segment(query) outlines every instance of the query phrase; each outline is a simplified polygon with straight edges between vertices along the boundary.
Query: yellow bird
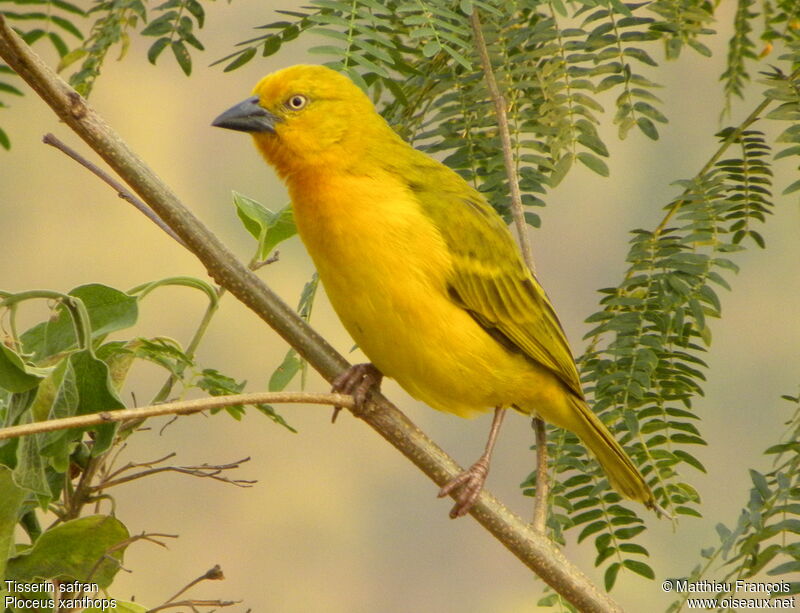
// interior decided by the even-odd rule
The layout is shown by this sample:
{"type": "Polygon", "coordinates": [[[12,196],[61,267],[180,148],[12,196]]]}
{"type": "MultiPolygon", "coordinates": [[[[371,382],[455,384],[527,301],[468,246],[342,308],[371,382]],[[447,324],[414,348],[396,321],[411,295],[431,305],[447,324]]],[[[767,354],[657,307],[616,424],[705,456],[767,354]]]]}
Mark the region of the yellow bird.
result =
{"type": "Polygon", "coordinates": [[[575,364],[562,328],[547,295],[522,260],[507,226],[481,195],[451,169],[405,143],[376,111],[370,99],[349,78],[323,66],[299,65],[274,72],[257,83],[252,96],[221,114],[212,125],[251,133],[257,147],[288,187],[298,231],[314,262],[330,300],[342,323],[373,364],[356,365],[333,383],[335,390],[353,394],[362,406],[383,375],[393,378],[411,395],[436,409],[468,418],[495,408],[495,415],[487,447],[479,461],[443,487],[439,496],[453,494],[456,502],[450,517],[465,515],[477,499],[488,472],[492,448],[506,408],[511,407],[576,433],[600,462],[612,486],[624,496],[655,509],[654,495],[633,463],[585,401],[575,364]]]}

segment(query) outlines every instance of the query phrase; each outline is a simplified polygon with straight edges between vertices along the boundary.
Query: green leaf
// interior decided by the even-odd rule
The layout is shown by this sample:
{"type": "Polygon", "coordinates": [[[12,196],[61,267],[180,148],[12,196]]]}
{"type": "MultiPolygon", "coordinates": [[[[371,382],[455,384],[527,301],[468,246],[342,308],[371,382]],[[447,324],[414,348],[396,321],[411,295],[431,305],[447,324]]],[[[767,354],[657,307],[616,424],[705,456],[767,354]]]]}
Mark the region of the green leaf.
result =
{"type": "Polygon", "coordinates": [[[778,565],[768,571],[766,575],[774,576],[791,573],[795,575],[800,575],[800,560],[792,560],[778,565]]]}
{"type": "MultiPolygon", "coordinates": [[[[93,340],[97,339],[111,332],[127,328],[135,324],[138,317],[138,308],[136,298],[113,288],[100,284],[87,284],[74,289],[68,294],[81,300],[88,311],[93,340]]],[[[36,361],[76,347],[76,340],[72,320],[65,308],[59,304],[57,318],[33,327],[20,336],[25,353],[31,353],[36,361]]]]}
{"type": "MultiPolygon", "coordinates": [[[[224,72],[232,71],[248,63],[256,54],[256,47],[252,47],[247,49],[241,53],[231,62],[224,67],[224,72]]],[[[271,37],[269,40],[277,41],[278,46],[280,44],[280,40],[276,37],[271,37]]]]}
{"type": "MultiPolygon", "coordinates": [[[[53,374],[40,388],[32,407],[37,419],[53,419],[98,413],[102,411],[126,408],[118,396],[110,375],[108,365],[86,349],[71,354],[57,366],[53,374]]],[[[30,453],[21,459],[16,470],[19,475],[18,480],[41,494],[47,494],[49,490],[41,483],[43,467],[38,456],[50,459],[56,469],[62,472],[67,471],[72,443],[81,437],[84,429],[76,428],[52,432],[25,438],[23,442],[31,447],[30,453]]],[[[106,450],[112,442],[119,424],[110,423],[91,428],[95,433],[92,454],[96,456],[106,450]]]]}
{"type": "Polygon", "coordinates": [[[26,496],[27,492],[15,484],[12,478],[12,472],[8,467],[0,465],[0,577],[5,577],[6,562],[9,555],[14,549],[14,531],[20,515],[20,506],[26,496]]]}
{"type": "Polygon", "coordinates": [[[648,137],[652,140],[658,140],[659,136],[658,131],[655,125],[649,118],[643,116],[639,116],[636,120],[637,125],[642,132],[648,137]]]}
{"type": "Polygon", "coordinates": [[[292,347],[287,353],[283,361],[272,374],[269,381],[268,388],[269,392],[282,391],[289,384],[294,377],[301,370],[303,361],[292,347]]]}
{"type": "Polygon", "coordinates": [[[619,562],[614,562],[607,568],[604,577],[605,590],[608,592],[612,589],[616,581],[621,566],[619,562]]]}
{"type": "Polygon", "coordinates": [[[20,393],[35,388],[49,371],[45,369],[36,368],[25,364],[20,356],[10,348],[0,342],[0,388],[7,390],[13,393],[20,393]]]}
{"type": "Polygon", "coordinates": [[[67,53],[60,58],[57,69],[60,72],[64,70],[77,61],[84,58],[89,53],[84,48],[80,47],[67,52],[67,53]]]}
{"type": "Polygon", "coordinates": [[[783,190],[782,195],[787,195],[795,192],[800,189],[800,180],[796,180],[798,181],[795,181],[786,188],[783,190]]]}
{"type": "Polygon", "coordinates": [[[293,433],[297,433],[297,430],[290,426],[280,414],[278,414],[272,406],[265,404],[259,404],[255,405],[257,409],[276,423],[284,427],[293,433]]]}
{"type": "Polygon", "coordinates": [[[610,173],[607,165],[601,159],[594,155],[586,152],[581,152],[576,155],[578,160],[591,170],[604,177],[608,177],[610,173]]]}
{"type": "MultiPolygon", "coordinates": [[[[69,359],[75,374],[79,400],[78,415],[92,414],[107,410],[112,410],[125,408],[124,403],[119,398],[111,380],[108,367],[103,361],[98,359],[90,351],[80,351],[71,355],[69,359]]],[[[113,440],[118,424],[111,423],[94,427],[96,434],[94,444],[92,448],[92,456],[96,457],[109,448],[113,440]]]]}
{"type": "Polygon", "coordinates": [[[233,200],[237,210],[237,214],[247,230],[259,243],[256,258],[261,261],[266,260],[277,245],[295,235],[297,231],[294,221],[291,206],[287,205],[278,211],[274,213],[256,201],[234,191],[233,200]]]}
{"type": "Polygon", "coordinates": [[[183,350],[176,340],[165,337],[158,337],[151,339],[138,338],[131,342],[130,347],[135,353],[136,357],[151,361],[179,377],[186,367],[192,366],[194,362],[183,350]]]}
{"type": "Polygon", "coordinates": [[[197,22],[199,28],[202,28],[204,26],[205,16],[205,12],[200,2],[196,0],[188,0],[185,5],[188,11],[190,12],[197,22]]]}
{"type": "MultiPolygon", "coordinates": [[[[211,396],[235,395],[242,393],[246,385],[246,381],[239,382],[231,377],[225,375],[214,369],[203,369],[202,376],[194,385],[204,390],[211,396]]],[[[236,420],[241,420],[245,413],[245,409],[244,404],[225,406],[224,410],[236,420]]],[[[212,409],[210,413],[215,414],[222,409],[212,409]]]]}
{"type": "Polygon", "coordinates": [[[771,491],[766,478],[760,473],[750,468],[750,473],[751,479],[755,487],[761,496],[763,500],[768,500],[771,496],[771,491]]]}
{"type": "Polygon", "coordinates": [[[13,95],[22,96],[24,95],[22,91],[15,87],[7,83],[0,82],[0,92],[9,94],[13,95]]]}
{"type": "Polygon", "coordinates": [[[169,45],[170,41],[169,37],[163,36],[155,41],[148,50],[147,55],[148,60],[151,64],[155,65],[158,58],[165,48],[169,45]]]}
{"type": "Polygon", "coordinates": [[[625,559],[622,563],[624,567],[648,579],[655,579],[655,575],[653,569],[647,564],[640,561],[629,559],[625,559]]]}
{"type": "Polygon", "coordinates": [[[422,47],[422,52],[425,57],[430,58],[437,54],[441,49],[440,44],[435,40],[430,40],[422,47]]]}
{"type": "Polygon", "coordinates": [[[68,47],[61,37],[55,32],[51,32],[46,36],[50,39],[60,58],[64,57],[69,51],[68,47]]]}
{"type": "Polygon", "coordinates": [[[52,579],[61,579],[96,583],[102,588],[107,588],[120,568],[125,547],[123,543],[131,537],[124,525],[112,516],[94,515],[65,522],[45,531],[33,545],[23,553],[10,559],[7,568],[7,578],[26,583],[52,579]]]}
{"type": "Polygon", "coordinates": [[[180,67],[186,76],[191,76],[192,64],[190,53],[183,42],[179,40],[177,41],[172,41],[171,48],[176,59],[180,67]]]}
{"type": "Polygon", "coordinates": [[[161,36],[172,33],[175,30],[176,24],[175,22],[178,16],[178,12],[174,10],[163,13],[149,23],[141,32],[142,35],[147,36],[161,36]]]}

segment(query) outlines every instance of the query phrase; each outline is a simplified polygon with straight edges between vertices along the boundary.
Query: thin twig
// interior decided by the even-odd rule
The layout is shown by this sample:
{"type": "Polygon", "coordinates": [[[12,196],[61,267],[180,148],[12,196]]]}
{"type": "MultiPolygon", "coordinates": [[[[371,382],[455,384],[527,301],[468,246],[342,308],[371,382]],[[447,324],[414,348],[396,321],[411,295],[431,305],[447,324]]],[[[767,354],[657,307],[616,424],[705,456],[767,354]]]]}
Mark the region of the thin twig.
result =
{"type": "Polygon", "coordinates": [[[123,566],[121,559],[114,558],[111,554],[124,549],[134,542],[145,541],[153,543],[165,548],[167,548],[166,544],[153,537],[168,538],[178,538],[178,535],[159,533],[147,533],[143,532],[130,537],[108,548],[93,566],[86,580],[93,578],[100,567],[105,561],[109,561],[119,567],[119,569],[131,572],[123,566]]]}
{"type": "Polygon", "coordinates": [[[149,207],[109,174],[64,143],[51,133],[46,133],[42,140],[46,144],[50,145],[61,151],[90,171],[117,192],[118,196],[131,204],[171,237],[181,245],[188,248],[181,238],[149,207]]]}
{"type": "MultiPolygon", "coordinates": [[[[250,308],[280,335],[329,382],[351,365],[345,359],[239,260],[183,205],[169,188],[128,146],[85,100],[57,75],[14,31],[0,13],[0,56],[54,111],[81,138],[175,231],[204,265],[214,279],[250,308]]],[[[555,545],[484,489],[469,513],[519,559],[579,610],[589,613],[619,611],[619,606],[570,562],[555,545]]],[[[381,394],[375,394],[369,408],[359,416],[427,475],[440,487],[464,470],[381,394]]],[[[349,402],[350,397],[342,397],[337,403],[349,402]]]]}
{"type": "MultiPolygon", "coordinates": [[[[163,472],[175,472],[200,478],[208,478],[244,488],[250,487],[258,481],[253,480],[231,479],[220,475],[221,472],[237,468],[251,458],[246,458],[233,463],[222,465],[212,465],[204,464],[196,466],[172,466],[156,467],[112,480],[102,481],[97,485],[92,487],[92,492],[97,492],[138,479],[163,472]]],[[[125,470],[141,465],[130,464],[122,469],[125,470]]]]}
{"type": "MultiPolygon", "coordinates": [[[[217,564],[202,575],[192,580],[166,601],[162,607],[167,604],[172,603],[177,598],[194,586],[199,583],[206,580],[223,580],[225,578],[220,566],[217,564]]],[[[157,610],[157,608],[152,610],[157,610]]]]}
{"type": "Polygon", "coordinates": [[[185,401],[173,402],[130,409],[118,409],[89,414],[18,425],[0,429],[0,440],[15,438],[28,435],[74,428],[86,428],[108,423],[138,420],[165,415],[186,415],[207,410],[239,405],[278,403],[301,403],[331,405],[353,408],[353,400],[351,396],[339,394],[319,394],[303,392],[258,392],[243,394],[218,396],[185,401]]]}
{"type": "Polygon", "coordinates": [[[252,271],[256,271],[265,266],[270,265],[274,263],[279,261],[280,257],[280,252],[277,250],[264,260],[256,262],[255,261],[250,264],[250,268],[252,271]]]}
{"type": "MultiPolygon", "coordinates": [[[[487,87],[494,106],[502,148],[505,169],[511,196],[511,210],[518,236],[521,253],[528,268],[535,276],[535,264],[528,234],[518,177],[515,166],[505,99],[496,82],[477,7],[473,7],[470,20],[487,87]]],[[[542,532],[546,523],[547,510],[547,494],[549,490],[549,474],[547,470],[547,445],[545,424],[540,418],[533,417],[533,427],[536,433],[537,483],[536,494],[534,502],[533,527],[542,532]]]]}
{"type": "MultiPolygon", "coordinates": [[[[160,464],[176,456],[176,452],[171,452],[162,457],[152,461],[139,463],[129,463],[122,467],[111,472],[109,467],[108,472],[103,476],[103,480],[111,480],[117,477],[126,471],[134,468],[145,467],[152,467],[158,464],[160,464]]],[[[113,459],[108,462],[110,467],[117,459],[119,455],[119,450],[115,455],[113,459]]],[[[120,446],[120,450],[126,446],[126,445],[120,446]]]]}
{"type": "Polygon", "coordinates": [[[470,19],[475,43],[480,57],[482,68],[489,93],[494,105],[503,155],[505,169],[510,191],[512,215],[519,240],[520,247],[524,260],[531,272],[535,275],[535,265],[525,220],[520,187],[517,172],[515,165],[509,126],[506,101],[496,82],[487,45],[483,33],[478,9],[474,6],[470,19]]]}
{"type": "MultiPolygon", "coordinates": [[[[227,292],[225,287],[218,286],[216,290],[217,302],[208,305],[198,326],[186,347],[185,354],[190,360],[194,359],[195,353],[206,333],[214,316],[218,310],[219,302],[227,292]]],[[[169,375],[159,391],[153,399],[152,403],[162,402],[168,398],[174,385],[183,373],[184,365],[179,365],[177,372],[169,375]]],[[[278,261],[280,252],[276,251],[264,261],[255,260],[255,255],[248,265],[250,271],[255,271],[262,267],[278,261]]],[[[172,423],[168,422],[162,427],[161,432],[172,423]]],[[[128,425],[136,428],[136,423],[128,425]]]]}
{"type": "Polygon", "coordinates": [[[195,607],[228,607],[240,603],[241,601],[204,600],[190,599],[176,602],[163,604],[148,610],[147,613],[155,613],[158,611],[174,608],[183,607],[187,607],[191,608],[193,612],[199,610],[195,607]]]}

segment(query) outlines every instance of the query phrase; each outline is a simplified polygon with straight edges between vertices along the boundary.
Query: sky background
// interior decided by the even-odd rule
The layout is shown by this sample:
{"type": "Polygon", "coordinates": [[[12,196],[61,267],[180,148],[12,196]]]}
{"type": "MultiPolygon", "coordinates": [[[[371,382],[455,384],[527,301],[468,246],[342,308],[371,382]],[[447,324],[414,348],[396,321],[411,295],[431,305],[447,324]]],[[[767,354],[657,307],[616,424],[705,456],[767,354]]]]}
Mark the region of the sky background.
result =
{"type": "MultiPolygon", "coordinates": [[[[346,612],[457,611],[467,613],[536,611],[543,584],[469,517],[452,522],[447,515],[452,501],[436,499],[436,486],[364,424],[345,414],[331,427],[328,407],[290,406],[279,410],[300,433],[292,434],[252,410],[240,424],[225,415],[184,417],[160,432],[164,420],[152,420],[153,430],[134,436],[120,461],[145,462],[175,451],[174,464],[225,463],[248,456],[253,458],[232,477],[259,480],[254,488],[242,489],[170,473],[137,481],[114,490],[117,515],[132,531],[180,534],[166,549],[145,543],[129,548],[111,595],[155,606],[213,565],[220,564],[227,580],[195,587],[192,597],[243,600],[229,611],[346,612]]],[[[705,397],[695,403],[709,447],[695,450],[709,474],[687,474],[703,496],[705,519],[683,519],[678,529],[649,515],[643,543],[650,551],[657,582],[622,574],[612,594],[629,611],[660,610],[671,600],[658,588],[663,578],[687,575],[699,561],[699,549],[716,543],[715,523],[733,524],[748,495],[748,468],[770,469],[762,450],[776,442],[792,409],[779,395],[797,393],[800,286],[800,210],[795,197],[778,197],[775,213],[761,229],[769,248],[736,255],[741,272],[730,280],[734,292],[720,290],[724,319],[710,321],[713,335],[705,397]]],[[[146,45],[136,39],[122,63],[110,57],[89,102],[232,250],[247,262],[255,246],[237,219],[230,195],[233,188],[276,210],[287,202],[286,191],[243,135],[209,127],[213,117],[247,96],[259,77],[283,66],[321,60],[306,53],[303,39],[230,74],[206,65],[230,52],[233,44],[254,35],[251,27],[278,19],[272,8],[293,8],[289,2],[269,6],[256,0],[238,0],[233,4],[207,4],[207,28],[198,34],[208,51],[195,56],[195,73],[187,80],[166,52],[155,69],[145,61],[146,45]]],[[[531,232],[538,276],[552,298],[577,355],[584,350],[585,318],[597,309],[598,288],[616,285],[623,276],[630,229],[655,227],[663,215],[662,207],[679,192],[670,182],[693,176],[715,150],[722,96],[719,82],[729,28],[720,22],[710,61],[688,52],[655,75],[669,120],[656,144],[634,131],[621,143],[610,128],[603,133],[612,153],[609,180],[578,167],[548,196],[541,230],[531,232]]],[[[11,292],[42,287],[64,291],[97,281],[122,289],[172,275],[206,276],[201,264],[140,214],[61,153],[40,143],[43,133],[52,132],[84,153],[91,153],[28,88],[0,118],[13,143],[12,152],[0,152],[0,288],[11,292]]],[[[262,390],[287,350],[283,341],[246,308],[227,295],[198,354],[200,363],[249,382],[248,391],[262,390]]],[[[513,414],[505,421],[487,486],[514,511],[529,517],[532,503],[517,487],[533,468],[532,433],[527,418],[513,414]]],[[[470,421],[431,411],[387,381],[383,391],[445,450],[466,466],[478,457],[488,432],[489,416],[470,421]]],[[[136,329],[123,335],[170,336],[187,343],[205,307],[201,294],[184,289],[158,290],[144,302],[136,329]]],[[[288,302],[295,304],[313,265],[296,237],[280,247],[280,260],[258,274],[288,302]]],[[[311,323],[345,355],[352,345],[321,292],[311,323]]],[[[165,375],[155,367],[140,364],[132,374],[123,398],[144,403],[160,388],[165,375]]],[[[589,541],[567,547],[567,556],[602,585],[602,573],[593,567],[594,547],[589,541]]],[[[778,166],[775,193],[798,177],[786,160],[778,166]]],[[[747,103],[734,105],[733,121],[741,120],[758,101],[756,85],[747,103]]],[[[45,305],[27,306],[23,318],[31,324],[48,315],[45,305]]],[[[324,391],[328,385],[312,372],[306,389],[324,391]]]]}

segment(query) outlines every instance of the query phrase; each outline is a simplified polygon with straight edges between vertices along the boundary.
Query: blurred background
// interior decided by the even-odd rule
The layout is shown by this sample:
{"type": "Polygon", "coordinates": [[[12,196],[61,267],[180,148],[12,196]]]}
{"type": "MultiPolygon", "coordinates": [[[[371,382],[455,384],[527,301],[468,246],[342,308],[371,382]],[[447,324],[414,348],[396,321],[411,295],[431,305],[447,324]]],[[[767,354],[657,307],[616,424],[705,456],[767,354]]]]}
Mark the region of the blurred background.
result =
{"type": "MultiPolygon", "coordinates": [[[[250,456],[251,461],[230,477],[259,480],[249,489],[168,473],[115,488],[116,513],[131,531],[179,534],[165,549],[144,542],[130,547],[111,595],[155,606],[216,563],[221,565],[226,581],[200,584],[188,596],[243,601],[227,610],[356,612],[455,611],[466,613],[534,611],[544,585],[471,519],[448,520],[451,501],[437,499],[435,486],[364,424],[344,414],[333,427],[327,406],[277,407],[298,433],[293,434],[251,410],[241,424],[225,415],[184,417],[160,432],[165,419],[149,422],[153,429],[132,438],[120,461],[145,462],[175,451],[174,465],[224,463],[250,456]]],[[[687,575],[700,560],[699,549],[716,543],[715,524],[732,525],[749,494],[748,468],[770,469],[762,451],[777,440],[793,408],[779,395],[797,393],[800,338],[799,210],[796,197],[778,197],[775,213],[761,230],[769,248],[736,255],[741,271],[732,281],[733,293],[722,291],[723,320],[714,321],[705,398],[695,400],[708,447],[696,451],[709,473],[689,475],[703,497],[705,519],[684,519],[675,532],[669,523],[648,515],[645,540],[658,581],[622,574],[612,594],[629,611],[660,610],[673,599],[659,590],[662,578],[687,575]]],[[[166,52],[155,69],[145,59],[148,42],[136,40],[122,62],[107,61],[90,103],[228,246],[247,262],[256,246],[236,217],[230,190],[235,189],[276,210],[288,201],[283,187],[243,135],[209,127],[214,116],[244,98],[262,75],[289,64],[321,61],[305,52],[312,39],[301,39],[230,74],[207,65],[253,34],[252,27],[278,19],[273,9],[300,6],[289,1],[269,7],[256,0],[238,0],[234,5],[208,4],[208,27],[199,34],[208,51],[195,56],[194,74],[187,80],[166,52]]],[[[603,136],[612,149],[609,180],[578,167],[548,197],[541,230],[532,233],[538,275],[555,304],[577,355],[583,351],[584,319],[597,308],[598,288],[616,285],[624,274],[629,230],[656,227],[668,200],[679,192],[670,182],[693,176],[714,151],[722,98],[718,81],[729,33],[724,4],[709,61],[690,52],[655,75],[670,121],[655,144],[635,131],[621,144],[611,130],[603,136]]],[[[172,275],[206,276],[198,262],[113,192],[65,156],[40,142],[49,131],[94,159],[92,153],[23,85],[27,96],[2,113],[2,124],[12,139],[12,151],[0,153],[0,288],[10,291],[43,288],[67,291],[86,282],[100,282],[122,289],[172,275]]],[[[285,344],[245,307],[227,295],[198,354],[200,363],[249,382],[249,391],[262,390],[287,350],[285,344]]],[[[529,420],[511,414],[502,433],[487,486],[517,513],[530,517],[533,503],[517,487],[535,465],[529,420]]],[[[430,410],[387,381],[383,390],[426,432],[461,463],[468,466],[482,451],[490,421],[488,416],[470,422],[430,410]]],[[[145,300],[134,335],[167,335],[187,343],[205,307],[201,294],[184,289],[164,289],[145,300]]],[[[292,305],[314,269],[296,237],[280,246],[280,260],[258,273],[292,305]]],[[[353,346],[321,291],[311,323],[344,354],[353,346]]],[[[166,375],[157,368],[139,364],[131,376],[124,400],[143,404],[159,389],[166,375]]],[[[593,567],[595,552],[589,542],[567,548],[567,555],[602,586],[602,576],[593,567]]],[[[760,86],[754,85],[748,102],[733,107],[733,124],[755,107],[760,86]]],[[[785,163],[776,177],[776,194],[796,178],[796,169],[785,163]]],[[[31,324],[48,315],[45,305],[25,307],[24,319],[31,324]]],[[[311,372],[306,389],[324,391],[328,384],[311,372]]]]}

